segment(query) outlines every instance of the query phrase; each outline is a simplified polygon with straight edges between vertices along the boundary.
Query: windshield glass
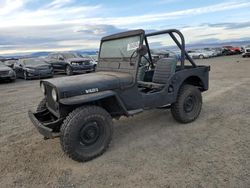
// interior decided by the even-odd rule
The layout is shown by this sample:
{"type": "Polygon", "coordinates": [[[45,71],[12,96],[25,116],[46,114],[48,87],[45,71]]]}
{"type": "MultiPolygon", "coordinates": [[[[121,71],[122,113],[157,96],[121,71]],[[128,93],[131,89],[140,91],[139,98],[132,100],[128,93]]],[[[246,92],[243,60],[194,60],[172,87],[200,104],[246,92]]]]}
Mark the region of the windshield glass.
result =
{"type": "Polygon", "coordinates": [[[23,63],[26,65],[34,65],[41,64],[45,64],[44,60],[38,59],[25,59],[27,60],[23,60],[23,63]]]}
{"type": "Polygon", "coordinates": [[[75,53],[65,53],[61,55],[66,59],[77,58],[81,58],[81,56],[75,53]]]}
{"type": "Polygon", "coordinates": [[[140,41],[140,36],[132,36],[134,37],[130,37],[118,39],[107,41],[105,41],[102,43],[100,55],[101,58],[119,58],[130,57],[135,50],[139,47],[140,41]]]}

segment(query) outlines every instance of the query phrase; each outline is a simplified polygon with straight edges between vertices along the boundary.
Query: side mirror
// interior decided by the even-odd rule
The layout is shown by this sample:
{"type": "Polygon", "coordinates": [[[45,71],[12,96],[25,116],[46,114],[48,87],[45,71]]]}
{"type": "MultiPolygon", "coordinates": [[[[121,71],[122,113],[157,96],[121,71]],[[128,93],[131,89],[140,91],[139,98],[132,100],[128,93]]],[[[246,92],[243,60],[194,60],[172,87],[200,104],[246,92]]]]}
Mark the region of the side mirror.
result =
{"type": "Polygon", "coordinates": [[[137,53],[142,56],[144,56],[148,53],[148,49],[146,45],[142,45],[137,49],[137,53]]]}
{"type": "Polygon", "coordinates": [[[63,57],[59,57],[59,60],[62,61],[65,59],[63,57]]]}

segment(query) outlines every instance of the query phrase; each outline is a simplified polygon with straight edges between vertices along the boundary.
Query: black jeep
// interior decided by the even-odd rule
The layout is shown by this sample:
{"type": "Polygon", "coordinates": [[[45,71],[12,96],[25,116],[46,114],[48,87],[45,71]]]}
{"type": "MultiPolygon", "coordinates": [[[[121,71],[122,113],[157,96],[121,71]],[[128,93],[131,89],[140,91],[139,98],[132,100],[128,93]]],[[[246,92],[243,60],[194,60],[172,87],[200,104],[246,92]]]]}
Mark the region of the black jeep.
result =
{"type": "Polygon", "coordinates": [[[197,66],[189,56],[185,50],[185,43],[184,38],[181,32],[177,30],[166,30],[147,34],[142,30],[135,30],[116,34],[102,38],[100,48],[97,68],[97,72],[88,74],[47,80],[41,81],[40,85],[45,97],[40,103],[35,113],[29,111],[29,117],[38,130],[46,139],[60,137],[62,149],[73,159],[77,161],[88,161],[104,153],[108,147],[111,140],[113,131],[112,118],[118,118],[122,116],[132,116],[145,110],[165,106],[169,106],[174,117],[178,122],[187,123],[194,121],[200,114],[202,106],[202,97],[201,92],[208,90],[208,80],[210,67],[204,66],[197,66]],[[155,62],[152,58],[148,42],[149,37],[168,33],[181,51],[181,59],[179,63],[176,58],[162,58],[155,62]],[[190,65],[185,65],[185,59],[189,61],[190,65]],[[145,60],[149,63],[140,63],[145,60]],[[177,34],[181,41],[176,38],[177,34]]]}

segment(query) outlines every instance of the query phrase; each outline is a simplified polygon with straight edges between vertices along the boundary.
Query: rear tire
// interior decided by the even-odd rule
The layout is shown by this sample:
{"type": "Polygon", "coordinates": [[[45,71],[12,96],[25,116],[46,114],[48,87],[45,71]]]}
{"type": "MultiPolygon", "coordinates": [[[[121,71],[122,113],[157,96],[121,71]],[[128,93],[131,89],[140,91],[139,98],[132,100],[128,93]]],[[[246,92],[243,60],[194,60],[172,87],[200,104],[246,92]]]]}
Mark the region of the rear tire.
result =
{"type": "Polygon", "coordinates": [[[181,123],[189,123],[197,119],[201,111],[202,105],[202,98],[201,91],[196,87],[192,85],[183,85],[180,89],[180,90],[177,97],[177,101],[171,105],[171,112],[175,120],[176,120],[181,123]]]}
{"type": "Polygon", "coordinates": [[[102,108],[97,106],[84,106],[76,109],[68,115],[60,129],[61,135],[60,140],[63,151],[71,158],[76,161],[83,162],[88,161],[101,155],[105,152],[109,145],[111,141],[113,132],[113,126],[112,119],[108,112],[102,108]]]}
{"type": "Polygon", "coordinates": [[[68,65],[67,65],[65,70],[67,75],[69,76],[73,75],[73,71],[71,67],[68,65]]]}
{"type": "Polygon", "coordinates": [[[204,55],[199,55],[199,59],[204,59],[205,58],[204,55]]]}

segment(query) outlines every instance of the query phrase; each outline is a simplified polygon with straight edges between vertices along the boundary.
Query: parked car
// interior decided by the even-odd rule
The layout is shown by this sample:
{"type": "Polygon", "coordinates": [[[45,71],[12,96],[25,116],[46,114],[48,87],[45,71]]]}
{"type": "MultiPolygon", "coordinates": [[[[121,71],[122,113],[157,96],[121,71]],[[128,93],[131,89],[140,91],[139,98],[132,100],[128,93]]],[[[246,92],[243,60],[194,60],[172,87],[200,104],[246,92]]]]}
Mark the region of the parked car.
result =
{"type": "Polygon", "coordinates": [[[207,52],[203,50],[189,50],[188,52],[187,50],[188,55],[192,58],[197,59],[201,59],[208,58],[212,57],[211,53],[207,52]]]}
{"type": "Polygon", "coordinates": [[[14,70],[4,64],[3,62],[0,62],[0,80],[2,80],[15,81],[16,77],[16,75],[14,71],[12,71],[14,70]]]}
{"type": "Polygon", "coordinates": [[[81,57],[89,60],[92,65],[93,63],[94,69],[95,70],[98,63],[97,57],[93,56],[89,56],[91,55],[87,56],[83,56],[81,57]]]}
{"type": "Polygon", "coordinates": [[[223,49],[218,47],[219,48],[213,48],[214,52],[215,50],[216,56],[222,56],[223,54],[222,55],[223,49]]]}
{"type": "Polygon", "coordinates": [[[231,51],[231,55],[240,54],[241,54],[241,48],[239,47],[227,46],[223,46],[224,49],[231,51]]]}
{"type": "Polygon", "coordinates": [[[68,75],[72,75],[75,73],[81,73],[92,72],[95,70],[95,66],[91,61],[89,58],[85,58],[80,55],[76,53],[66,52],[62,52],[64,53],[50,53],[46,60],[54,69],[55,72],[64,72],[68,75]]]}
{"type": "Polygon", "coordinates": [[[212,49],[204,49],[202,50],[205,54],[206,52],[209,56],[210,57],[216,57],[217,55],[216,51],[212,49]]]}
{"type": "Polygon", "coordinates": [[[13,59],[9,60],[4,61],[4,64],[9,67],[12,68],[14,67],[14,64],[19,60],[13,59]]]}
{"type": "Polygon", "coordinates": [[[159,48],[157,49],[151,49],[151,55],[154,62],[157,62],[159,59],[164,58],[174,58],[178,60],[180,60],[180,56],[181,56],[179,51],[177,51],[175,52],[167,49],[163,49],[159,48]]]}
{"type": "Polygon", "coordinates": [[[231,55],[235,55],[235,52],[229,49],[225,48],[223,48],[222,53],[222,55],[226,56],[231,55]]]}
{"type": "Polygon", "coordinates": [[[17,77],[19,77],[25,79],[25,80],[33,78],[40,78],[53,77],[54,73],[52,66],[46,63],[47,62],[43,59],[31,58],[27,58],[29,59],[19,59],[14,65],[14,69],[16,73],[17,77]]]}
{"type": "Polygon", "coordinates": [[[247,45],[246,47],[245,45],[242,56],[243,58],[248,57],[250,57],[250,45],[247,45]]]}

